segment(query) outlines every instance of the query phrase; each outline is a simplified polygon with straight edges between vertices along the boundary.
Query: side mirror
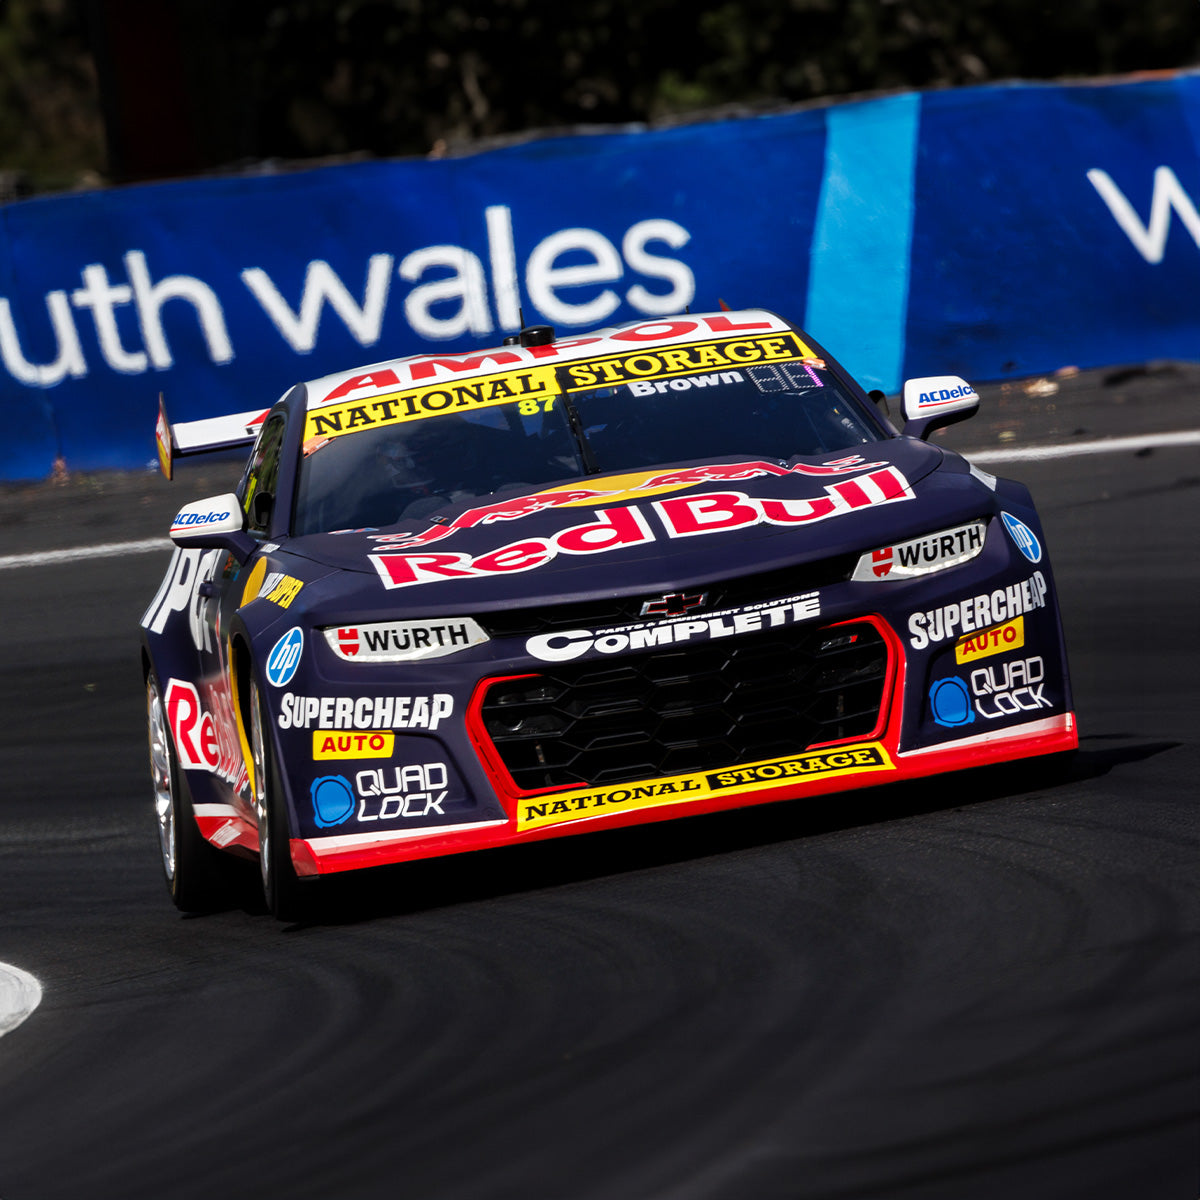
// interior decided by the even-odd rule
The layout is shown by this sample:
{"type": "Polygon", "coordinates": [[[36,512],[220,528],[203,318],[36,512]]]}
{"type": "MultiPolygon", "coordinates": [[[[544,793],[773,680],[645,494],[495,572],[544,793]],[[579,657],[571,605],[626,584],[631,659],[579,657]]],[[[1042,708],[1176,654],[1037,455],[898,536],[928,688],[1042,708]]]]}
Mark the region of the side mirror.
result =
{"type": "Polygon", "coordinates": [[[237,497],[233,492],[186,504],[175,517],[170,530],[171,539],[182,548],[222,549],[232,554],[239,563],[245,563],[257,548],[258,542],[245,531],[245,518],[237,497]]]}
{"type": "Polygon", "coordinates": [[[979,403],[978,393],[962,378],[955,376],[938,376],[906,380],[904,385],[902,405],[905,423],[902,431],[904,435],[924,439],[935,430],[967,419],[976,413],[979,403]]]}

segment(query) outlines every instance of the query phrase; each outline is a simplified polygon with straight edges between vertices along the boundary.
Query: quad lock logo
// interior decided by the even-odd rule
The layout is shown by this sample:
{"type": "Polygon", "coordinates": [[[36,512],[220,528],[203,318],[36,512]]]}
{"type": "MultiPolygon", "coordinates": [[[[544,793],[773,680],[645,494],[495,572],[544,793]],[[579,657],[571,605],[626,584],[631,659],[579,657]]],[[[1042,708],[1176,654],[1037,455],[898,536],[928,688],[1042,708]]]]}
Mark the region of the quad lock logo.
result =
{"type": "Polygon", "coordinates": [[[955,728],[973,723],[978,715],[988,720],[993,720],[1052,707],[1052,702],[1045,698],[1045,674],[1044,661],[1041,655],[974,669],[969,676],[969,683],[958,676],[950,676],[935,681],[929,691],[930,711],[935,723],[946,728],[955,728]]]}
{"type": "Polygon", "coordinates": [[[361,770],[356,773],[353,788],[347,778],[340,775],[326,776],[313,780],[310,790],[315,822],[320,828],[343,824],[353,815],[358,822],[417,818],[431,815],[444,816],[443,804],[448,794],[448,769],[444,763],[425,763],[361,770]]]}

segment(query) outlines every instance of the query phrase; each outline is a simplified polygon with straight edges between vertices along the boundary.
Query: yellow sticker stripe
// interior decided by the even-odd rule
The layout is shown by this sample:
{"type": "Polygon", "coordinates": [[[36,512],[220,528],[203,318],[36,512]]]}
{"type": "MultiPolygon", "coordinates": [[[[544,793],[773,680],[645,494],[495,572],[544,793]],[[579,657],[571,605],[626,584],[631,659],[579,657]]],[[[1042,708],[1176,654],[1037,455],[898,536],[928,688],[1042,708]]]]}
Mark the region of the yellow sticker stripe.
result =
{"type": "Polygon", "coordinates": [[[270,591],[266,593],[265,598],[283,608],[287,609],[304,586],[301,580],[283,574],[278,580],[270,591]]]}
{"type": "Polygon", "coordinates": [[[314,439],[327,439],[385,426],[400,424],[446,413],[463,413],[523,400],[556,394],[554,367],[539,366],[460,381],[447,381],[435,386],[390,393],[377,397],[347,401],[310,410],[307,415],[304,437],[305,444],[314,439]]]}
{"type": "Polygon", "coordinates": [[[241,602],[242,607],[246,606],[257,598],[267,571],[267,558],[261,557],[247,576],[243,591],[241,602]]]}
{"type": "Polygon", "coordinates": [[[696,801],[724,794],[753,792],[847,775],[895,770],[895,765],[880,742],[865,742],[830,749],[751,763],[713,772],[698,772],[600,789],[581,789],[524,799],[519,802],[518,831],[528,830],[563,822],[605,815],[610,812],[625,811],[696,801]]]}
{"type": "Polygon", "coordinates": [[[560,369],[567,390],[609,386],[652,377],[656,379],[703,371],[740,368],[756,364],[810,358],[814,353],[792,332],[771,335],[673,346],[662,349],[644,349],[624,354],[569,364],[560,369]]]}
{"type": "Polygon", "coordinates": [[[1011,621],[984,631],[958,639],[955,648],[955,658],[958,665],[1024,647],[1024,616],[1018,616],[1011,621]]]}

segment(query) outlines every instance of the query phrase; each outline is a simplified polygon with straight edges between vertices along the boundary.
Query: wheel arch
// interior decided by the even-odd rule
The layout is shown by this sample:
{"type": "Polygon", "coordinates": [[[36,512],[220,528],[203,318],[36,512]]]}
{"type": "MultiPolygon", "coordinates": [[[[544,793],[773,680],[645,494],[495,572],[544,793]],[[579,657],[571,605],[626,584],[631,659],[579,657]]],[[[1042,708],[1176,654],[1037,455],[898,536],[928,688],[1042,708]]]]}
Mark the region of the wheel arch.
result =
{"type": "Polygon", "coordinates": [[[229,677],[232,705],[240,750],[247,768],[252,795],[258,800],[253,761],[249,735],[252,674],[253,670],[251,653],[248,639],[243,631],[238,630],[229,639],[229,677]]]}

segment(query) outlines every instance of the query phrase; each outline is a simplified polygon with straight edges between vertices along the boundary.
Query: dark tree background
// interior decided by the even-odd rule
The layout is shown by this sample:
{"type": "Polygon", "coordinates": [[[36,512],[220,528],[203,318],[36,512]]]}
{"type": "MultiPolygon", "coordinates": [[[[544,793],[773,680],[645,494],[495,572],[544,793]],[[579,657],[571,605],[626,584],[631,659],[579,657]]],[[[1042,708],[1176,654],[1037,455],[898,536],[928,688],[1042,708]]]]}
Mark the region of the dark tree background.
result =
{"type": "Polygon", "coordinates": [[[731,105],[759,108],[883,90],[956,86],[1005,79],[1058,79],[1180,67],[1200,63],[1200,5],[1194,0],[1059,0],[631,0],[482,0],[473,4],[420,0],[0,0],[0,170],[40,190],[243,167],[260,161],[355,155],[390,156],[455,152],[480,139],[517,135],[526,130],[670,120],[731,105]]]}

